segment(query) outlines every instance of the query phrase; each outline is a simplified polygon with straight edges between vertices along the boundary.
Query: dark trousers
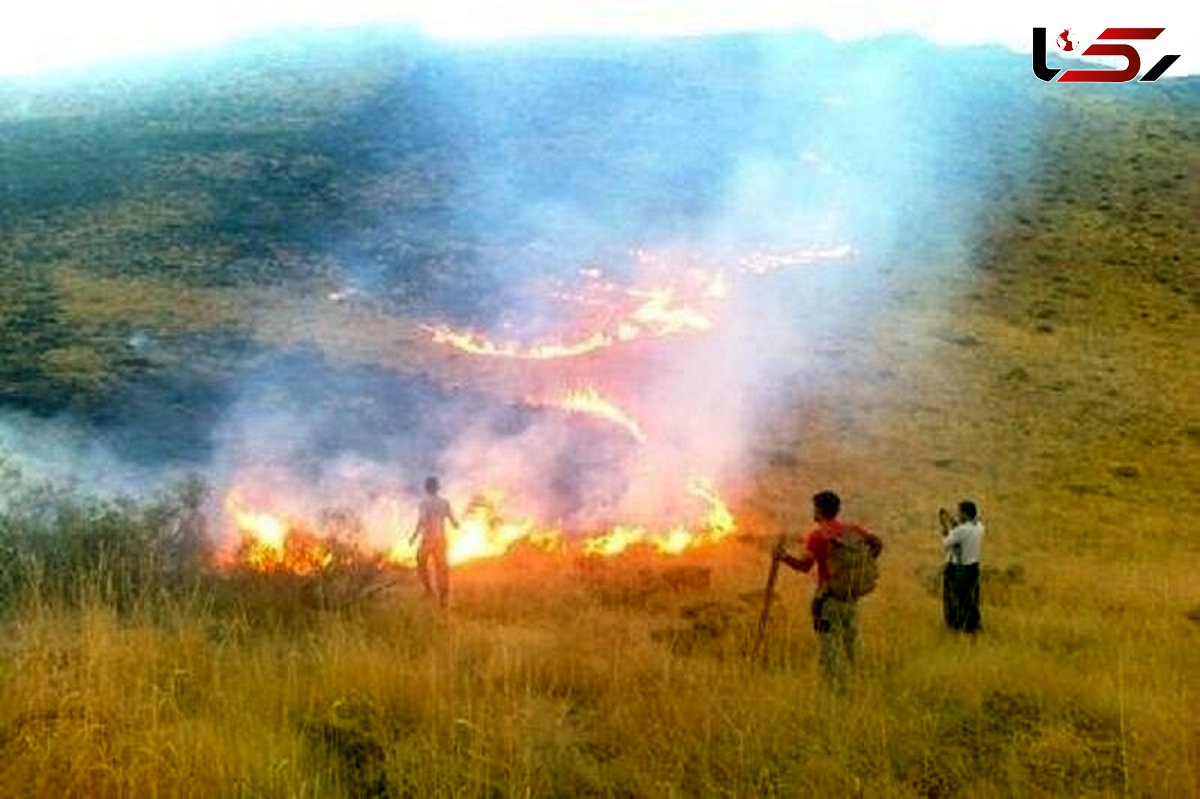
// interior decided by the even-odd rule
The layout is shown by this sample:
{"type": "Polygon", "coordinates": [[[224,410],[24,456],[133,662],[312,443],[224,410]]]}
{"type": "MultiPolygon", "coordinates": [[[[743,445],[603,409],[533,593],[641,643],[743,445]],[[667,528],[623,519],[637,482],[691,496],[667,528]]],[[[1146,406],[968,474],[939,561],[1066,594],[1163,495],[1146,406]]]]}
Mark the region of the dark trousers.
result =
{"type": "Polygon", "coordinates": [[[979,630],[981,626],[980,597],[980,569],[979,564],[962,565],[947,563],[943,575],[943,606],[945,622],[949,628],[964,632],[973,633],[979,630]]]}

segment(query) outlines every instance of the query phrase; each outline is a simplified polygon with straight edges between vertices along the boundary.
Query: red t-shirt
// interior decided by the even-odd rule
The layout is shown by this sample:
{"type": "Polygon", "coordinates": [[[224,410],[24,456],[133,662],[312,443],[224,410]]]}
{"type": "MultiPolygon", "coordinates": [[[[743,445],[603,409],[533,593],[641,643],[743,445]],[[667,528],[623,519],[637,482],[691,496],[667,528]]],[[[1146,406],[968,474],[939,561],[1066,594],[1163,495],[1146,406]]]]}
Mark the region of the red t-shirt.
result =
{"type": "Polygon", "coordinates": [[[843,523],[835,519],[813,528],[806,536],[804,544],[806,554],[802,561],[811,559],[816,564],[818,572],[818,585],[822,586],[828,583],[829,579],[828,559],[831,540],[849,533],[856,533],[862,536],[877,557],[882,548],[882,541],[875,535],[859,525],[843,523]]]}

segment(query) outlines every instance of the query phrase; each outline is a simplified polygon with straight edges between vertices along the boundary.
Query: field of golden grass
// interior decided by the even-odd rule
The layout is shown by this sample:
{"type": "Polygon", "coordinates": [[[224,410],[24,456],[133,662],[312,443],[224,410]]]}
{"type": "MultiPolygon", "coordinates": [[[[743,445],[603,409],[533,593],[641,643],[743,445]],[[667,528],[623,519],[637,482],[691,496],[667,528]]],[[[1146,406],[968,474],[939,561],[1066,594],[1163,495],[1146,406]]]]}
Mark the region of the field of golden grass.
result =
{"type": "Polygon", "coordinates": [[[1025,300],[1054,308],[1052,330],[1038,330],[1047,318],[1008,313],[1014,295],[995,274],[952,282],[955,301],[898,288],[878,307],[879,325],[863,336],[813,342],[806,354],[838,388],[806,399],[755,443],[749,483],[737,501],[741,538],[676,560],[637,555],[600,563],[547,555],[524,555],[458,569],[450,613],[442,616],[422,599],[414,578],[340,610],[303,605],[279,612],[289,594],[208,586],[182,598],[148,600],[120,611],[103,599],[103,573],[89,599],[75,606],[30,597],[3,625],[0,691],[0,793],[16,796],[720,795],[741,796],[1194,796],[1200,789],[1199,551],[1190,517],[1195,498],[1196,430],[1185,422],[1197,381],[1187,298],[1097,272],[1074,287],[1092,298],[1084,303],[1047,276],[1023,275],[1025,300]],[[800,531],[811,492],[829,486],[843,492],[846,516],[872,526],[886,541],[880,589],[862,602],[863,660],[845,698],[823,691],[807,616],[808,576],[784,574],[769,633],[769,659],[762,668],[743,659],[759,610],[769,542],[780,526],[800,531]],[[983,635],[966,641],[941,629],[935,513],[965,495],[978,500],[988,526],[983,635]],[[684,565],[712,580],[674,581],[684,565]],[[1140,301],[1159,309],[1149,322],[1138,310],[1140,301]]]}
{"type": "Polygon", "coordinates": [[[1196,789],[1195,636],[1178,606],[1190,574],[1136,558],[1130,563],[1032,564],[1023,577],[988,585],[985,634],[969,642],[940,630],[937,601],[910,573],[926,565],[909,553],[890,551],[886,583],[863,606],[864,660],[847,698],[826,695],[818,679],[800,580],[788,581],[771,628],[769,664],[759,669],[740,658],[758,608],[735,597],[758,586],[763,564],[751,547],[700,559],[717,572],[710,590],[682,595],[661,587],[656,567],[619,564],[608,574],[580,580],[561,562],[527,565],[518,573],[493,564],[461,571],[453,611],[440,618],[411,587],[354,612],[314,612],[299,622],[264,624],[251,609],[218,614],[199,600],[120,616],[101,603],[70,611],[31,606],[8,629],[0,719],[4,732],[0,784],[7,795],[794,795],[806,793],[876,796],[1106,795],[1187,796],[1196,789]]]}

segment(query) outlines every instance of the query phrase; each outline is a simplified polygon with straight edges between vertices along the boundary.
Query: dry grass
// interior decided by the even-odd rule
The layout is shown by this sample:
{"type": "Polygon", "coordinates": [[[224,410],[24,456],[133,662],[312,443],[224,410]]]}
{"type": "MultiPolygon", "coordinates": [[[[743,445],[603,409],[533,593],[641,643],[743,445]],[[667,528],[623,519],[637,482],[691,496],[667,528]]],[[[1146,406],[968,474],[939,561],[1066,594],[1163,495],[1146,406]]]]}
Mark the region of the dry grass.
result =
{"type": "Polygon", "coordinates": [[[462,569],[452,613],[442,618],[420,600],[415,584],[347,612],[314,612],[288,623],[271,623],[251,599],[238,610],[217,610],[197,596],[120,615],[99,601],[71,611],[33,602],[5,629],[5,674],[0,695],[0,787],[8,795],[564,795],[798,795],[1190,795],[1197,785],[1196,626],[1184,613],[1192,573],[1186,563],[1166,568],[1157,557],[1038,561],[1015,584],[988,587],[987,633],[974,642],[955,639],[939,629],[938,604],[917,574],[929,560],[913,550],[889,552],[885,584],[863,605],[865,660],[848,698],[825,696],[816,675],[814,645],[803,608],[808,585],[788,579],[771,634],[771,664],[760,671],[739,658],[758,608],[734,598],[757,587],[764,563],[758,549],[738,544],[693,560],[716,571],[712,587],[674,593],[653,579],[663,563],[626,561],[596,573],[556,558],[462,569]],[[722,623],[698,623],[700,604],[722,623]]]}

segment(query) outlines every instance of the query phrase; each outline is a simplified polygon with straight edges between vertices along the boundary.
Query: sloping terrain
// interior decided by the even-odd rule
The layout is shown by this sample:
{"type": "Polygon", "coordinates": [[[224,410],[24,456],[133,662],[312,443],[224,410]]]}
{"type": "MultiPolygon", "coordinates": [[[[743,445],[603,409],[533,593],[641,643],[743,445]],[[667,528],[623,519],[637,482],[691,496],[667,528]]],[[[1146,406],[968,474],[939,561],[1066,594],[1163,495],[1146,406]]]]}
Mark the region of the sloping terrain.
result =
{"type": "Polygon", "coordinates": [[[182,784],[217,793],[490,793],[978,795],[1188,795],[1197,785],[1200,732],[1196,725],[1200,542],[1190,517],[1200,491],[1200,262],[1200,83],[1195,78],[1121,87],[1050,87],[1030,77],[1026,59],[988,50],[946,51],[904,39],[844,46],[809,37],[446,49],[391,34],[299,45],[267,42],[162,65],[135,78],[123,73],[0,88],[0,406],[9,413],[76,422],[123,456],[153,465],[206,462],[212,428],[253,380],[301,360],[311,384],[298,399],[371,423],[401,424],[382,400],[399,380],[417,393],[511,391],[518,369],[476,365],[432,346],[419,324],[439,320],[486,328],[520,300],[525,276],[599,262],[620,270],[627,247],[704,240],[733,215],[745,240],[778,238],[813,208],[837,204],[846,236],[863,251],[845,279],[798,276],[797,317],[850,308],[863,323],[820,330],[795,347],[788,371],[809,393],[773,380],[754,387],[775,411],[753,428],[744,483],[734,501],[744,537],[681,562],[711,571],[712,581],[679,589],[663,562],[495,564],[462,569],[451,622],[432,620],[411,583],[350,614],[315,613],[293,628],[248,604],[225,616],[203,603],[127,619],[103,606],[24,615],[3,634],[12,658],[0,703],[1,780],[15,793],[177,792],[182,784]],[[849,701],[833,706],[816,683],[804,581],[785,576],[765,673],[737,657],[753,628],[769,538],[807,522],[807,496],[828,485],[887,542],[881,589],[863,603],[863,672],[849,701]],[[984,637],[970,645],[941,634],[935,511],[966,496],[978,500],[987,523],[984,637]]]}

